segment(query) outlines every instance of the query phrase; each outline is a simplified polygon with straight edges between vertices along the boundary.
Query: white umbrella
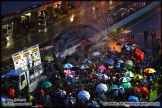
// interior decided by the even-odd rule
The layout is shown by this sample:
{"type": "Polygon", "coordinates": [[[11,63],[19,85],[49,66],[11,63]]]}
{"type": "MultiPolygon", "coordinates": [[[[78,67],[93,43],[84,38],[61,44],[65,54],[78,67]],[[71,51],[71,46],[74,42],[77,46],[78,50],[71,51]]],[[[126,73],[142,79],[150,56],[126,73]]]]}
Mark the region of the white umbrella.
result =
{"type": "Polygon", "coordinates": [[[135,44],[131,45],[134,47],[137,47],[137,45],[135,44]]]}
{"type": "Polygon", "coordinates": [[[123,82],[127,82],[131,81],[131,78],[127,77],[123,76],[125,77],[122,77],[118,80],[123,83],[123,82]]]}
{"type": "Polygon", "coordinates": [[[118,63],[124,63],[124,61],[120,59],[119,58],[118,63]]]}
{"type": "Polygon", "coordinates": [[[80,69],[84,69],[89,68],[88,66],[83,64],[84,65],[81,65],[80,69]]]}
{"type": "Polygon", "coordinates": [[[125,64],[127,64],[131,66],[133,66],[133,62],[131,60],[127,60],[126,59],[125,64]]]}
{"type": "Polygon", "coordinates": [[[96,86],[96,92],[98,93],[102,93],[100,92],[105,93],[108,89],[108,88],[106,84],[101,83],[96,86]]]}
{"type": "Polygon", "coordinates": [[[99,74],[98,77],[98,79],[109,79],[109,77],[105,74],[99,74]]]}
{"type": "Polygon", "coordinates": [[[98,52],[93,52],[92,55],[95,56],[97,56],[101,54],[98,52]]]}
{"type": "Polygon", "coordinates": [[[88,101],[90,99],[90,95],[88,91],[83,90],[79,92],[78,95],[78,99],[83,99],[81,100],[88,101]]]}

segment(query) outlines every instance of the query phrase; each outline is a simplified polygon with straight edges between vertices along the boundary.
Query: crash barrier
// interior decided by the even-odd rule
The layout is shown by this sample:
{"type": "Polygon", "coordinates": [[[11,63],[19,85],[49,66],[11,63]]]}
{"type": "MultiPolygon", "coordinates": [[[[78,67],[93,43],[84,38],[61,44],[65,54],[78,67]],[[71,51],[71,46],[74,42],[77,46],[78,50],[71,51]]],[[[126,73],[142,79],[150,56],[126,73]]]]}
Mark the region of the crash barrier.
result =
{"type": "Polygon", "coordinates": [[[92,41],[96,41],[102,38],[103,38],[111,33],[114,27],[117,29],[118,29],[123,26],[135,19],[145,13],[149,11],[157,6],[161,4],[161,2],[160,1],[156,1],[150,4],[138,11],[132,14],[121,21],[115,24],[107,29],[103,31],[98,34],[94,35],[90,40],[92,41]]]}
{"type": "MultiPolygon", "coordinates": [[[[128,23],[144,13],[145,13],[150,10],[157,6],[161,3],[160,1],[156,1],[151,3],[150,4],[145,7],[144,7],[140,10],[139,10],[136,12],[132,14],[126,18],[119,22],[113,25],[107,29],[103,31],[96,35],[92,33],[89,40],[92,41],[96,41],[100,39],[105,37],[105,36],[110,34],[113,28],[116,27],[116,29],[117,29],[128,23]]],[[[43,56],[50,54],[50,56],[52,52],[57,52],[56,50],[58,46],[58,44],[54,44],[57,46],[51,45],[52,46],[51,49],[47,50],[46,48],[42,48],[45,50],[41,51],[41,57],[45,57],[43,56]]],[[[3,63],[3,64],[7,64],[5,66],[9,67],[7,65],[13,64],[13,62],[11,58],[5,61],[7,62],[3,63]]],[[[49,47],[49,42],[47,45],[47,41],[49,40],[45,40],[42,44],[39,45],[42,46],[46,46],[48,45],[49,47]]],[[[69,48],[69,47],[73,45],[69,45],[67,48],[68,48],[67,51],[65,50],[64,52],[67,52],[74,51],[69,48]]],[[[80,41],[78,40],[73,43],[74,46],[75,45],[74,43],[78,44],[79,42],[80,44],[81,40],[80,41]]],[[[2,69],[0,70],[5,70],[6,72],[5,68],[7,67],[5,67],[2,69]]],[[[60,51],[58,50],[58,52],[62,52],[60,51]]],[[[77,36],[76,40],[78,38],[77,36]]],[[[57,43],[59,42],[54,42],[57,43]]],[[[59,36],[61,36],[60,34],[59,36]]],[[[52,40],[51,38],[50,40],[52,40]]],[[[1,65],[2,66],[2,62],[1,65]]]]}

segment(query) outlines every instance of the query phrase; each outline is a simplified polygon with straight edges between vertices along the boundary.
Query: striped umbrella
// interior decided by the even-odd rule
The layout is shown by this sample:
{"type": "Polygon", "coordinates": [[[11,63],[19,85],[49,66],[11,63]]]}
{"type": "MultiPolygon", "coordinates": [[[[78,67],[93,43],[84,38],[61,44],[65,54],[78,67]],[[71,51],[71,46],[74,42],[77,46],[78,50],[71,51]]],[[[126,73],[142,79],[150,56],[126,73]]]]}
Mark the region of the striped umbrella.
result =
{"type": "Polygon", "coordinates": [[[133,72],[129,71],[127,71],[127,72],[123,74],[127,77],[134,77],[135,75],[133,72]]]}
{"type": "Polygon", "coordinates": [[[139,80],[143,78],[143,76],[139,74],[137,74],[132,78],[135,80],[139,80]]]}
{"type": "Polygon", "coordinates": [[[98,79],[109,79],[109,77],[105,74],[99,74],[98,77],[98,79]]]}
{"type": "Polygon", "coordinates": [[[156,71],[152,68],[147,68],[143,71],[146,73],[155,73],[156,71]]]}
{"type": "Polygon", "coordinates": [[[118,80],[123,83],[124,82],[130,82],[132,80],[128,77],[124,77],[126,76],[122,77],[118,80]]]}

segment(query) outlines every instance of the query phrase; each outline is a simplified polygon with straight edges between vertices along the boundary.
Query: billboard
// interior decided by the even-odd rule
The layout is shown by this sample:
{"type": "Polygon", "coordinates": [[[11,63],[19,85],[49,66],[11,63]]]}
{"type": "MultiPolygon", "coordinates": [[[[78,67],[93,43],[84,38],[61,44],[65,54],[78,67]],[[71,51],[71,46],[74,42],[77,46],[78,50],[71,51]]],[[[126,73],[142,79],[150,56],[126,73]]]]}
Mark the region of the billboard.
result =
{"type": "Polygon", "coordinates": [[[15,70],[28,70],[32,68],[41,64],[41,59],[39,50],[39,46],[38,45],[34,45],[34,46],[27,48],[21,51],[14,54],[12,54],[12,58],[14,63],[15,70]]]}

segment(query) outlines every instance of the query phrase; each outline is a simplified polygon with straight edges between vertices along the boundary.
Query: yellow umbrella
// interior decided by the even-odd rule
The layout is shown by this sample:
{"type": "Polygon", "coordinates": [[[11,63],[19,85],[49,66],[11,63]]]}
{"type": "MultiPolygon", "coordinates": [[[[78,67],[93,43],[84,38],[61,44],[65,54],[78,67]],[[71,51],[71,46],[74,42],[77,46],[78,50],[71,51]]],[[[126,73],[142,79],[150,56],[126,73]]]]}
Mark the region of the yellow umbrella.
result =
{"type": "Polygon", "coordinates": [[[147,68],[143,71],[146,73],[155,73],[156,71],[152,68],[147,68]]]}
{"type": "Polygon", "coordinates": [[[142,79],[144,77],[142,75],[138,74],[136,74],[133,78],[133,79],[138,80],[142,79]]]}
{"type": "Polygon", "coordinates": [[[53,58],[49,56],[46,56],[42,59],[45,60],[51,61],[54,60],[53,58]]]}

